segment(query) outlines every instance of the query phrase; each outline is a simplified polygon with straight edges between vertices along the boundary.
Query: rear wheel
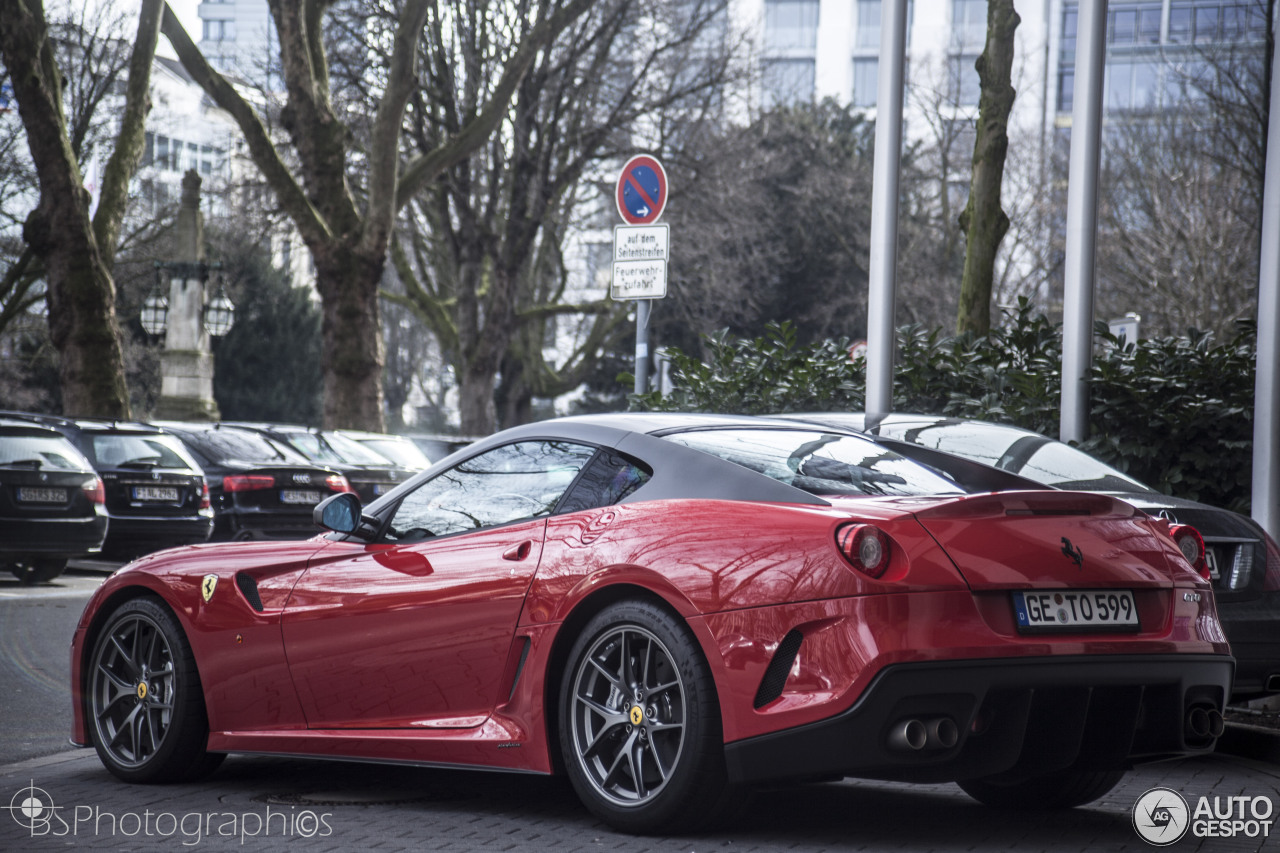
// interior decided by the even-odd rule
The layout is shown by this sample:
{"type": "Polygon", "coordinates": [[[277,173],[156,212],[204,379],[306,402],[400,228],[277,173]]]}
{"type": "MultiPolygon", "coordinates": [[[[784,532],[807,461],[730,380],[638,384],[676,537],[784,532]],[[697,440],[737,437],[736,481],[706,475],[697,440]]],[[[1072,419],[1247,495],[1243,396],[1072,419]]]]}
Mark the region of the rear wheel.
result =
{"type": "Polygon", "coordinates": [[[52,581],[64,572],[68,561],[64,559],[45,558],[41,559],[19,561],[11,565],[11,571],[23,585],[30,585],[52,581]]]}
{"type": "Polygon", "coordinates": [[[590,621],[572,649],[560,696],[560,738],[565,765],[578,796],[595,815],[624,831],[672,833],[697,828],[723,818],[740,793],[728,784],[724,765],[721,717],[713,680],[694,637],[679,618],[648,602],[623,602],[607,608],[590,621]]]}
{"type": "Polygon", "coordinates": [[[971,797],[989,806],[1020,809],[1053,809],[1070,808],[1091,802],[1103,796],[1117,785],[1126,772],[1122,769],[1109,770],[1069,770],[1025,779],[1015,783],[997,783],[982,779],[961,781],[958,785],[971,797]]]}
{"type": "Polygon", "coordinates": [[[89,667],[89,729],[96,751],[109,772],[129,782],[166,782],[190,780],[212,772],[225,756],[206,752],[208,727],[202,688],[191,649],[176,618],[163,603],[151,598],[138,598],[120,605],[109,617],[96,642],[89,667]]]}

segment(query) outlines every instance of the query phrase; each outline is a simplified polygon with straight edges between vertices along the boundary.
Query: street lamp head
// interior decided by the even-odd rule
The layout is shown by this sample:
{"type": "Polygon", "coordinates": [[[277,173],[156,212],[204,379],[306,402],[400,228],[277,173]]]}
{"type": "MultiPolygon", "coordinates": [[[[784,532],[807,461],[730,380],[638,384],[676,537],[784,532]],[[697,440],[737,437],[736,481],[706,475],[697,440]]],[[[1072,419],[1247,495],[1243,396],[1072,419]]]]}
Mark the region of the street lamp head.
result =
{"type": "Polygon", "coordinates": [[[204,314],[204,325],[209,334],[213,336],[223,336],[229,332],[234,322],[234,306],[226,294],[221,274],[218,279],[218,288],[214,296],[206,304],[204,314]]]}
{"type": "Polygon", "coordinates": [[[145,332],[149,335],[158,336],[165,334],[167,327],[167,319],[169,307],[168,300],[164,295],[160,286],[160,266],[156,265],[156,279],[152,291],[144,301],[140,314],[140,320],[145,332]]]}

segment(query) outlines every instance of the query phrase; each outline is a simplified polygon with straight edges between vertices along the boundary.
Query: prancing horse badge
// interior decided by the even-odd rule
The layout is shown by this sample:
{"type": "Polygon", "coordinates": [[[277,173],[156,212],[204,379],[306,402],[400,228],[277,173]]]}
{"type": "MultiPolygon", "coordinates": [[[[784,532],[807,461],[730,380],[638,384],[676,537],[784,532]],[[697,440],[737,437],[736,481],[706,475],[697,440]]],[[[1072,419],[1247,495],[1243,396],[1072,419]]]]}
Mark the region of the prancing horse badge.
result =
{"type": "Polygon", "coordinates": [[[203,577],[201,585],[201,590],[203,599],[206,603],[210,601],[217,585],[218,579],[217,575],[213,574],[209,574],[203,577]]]}

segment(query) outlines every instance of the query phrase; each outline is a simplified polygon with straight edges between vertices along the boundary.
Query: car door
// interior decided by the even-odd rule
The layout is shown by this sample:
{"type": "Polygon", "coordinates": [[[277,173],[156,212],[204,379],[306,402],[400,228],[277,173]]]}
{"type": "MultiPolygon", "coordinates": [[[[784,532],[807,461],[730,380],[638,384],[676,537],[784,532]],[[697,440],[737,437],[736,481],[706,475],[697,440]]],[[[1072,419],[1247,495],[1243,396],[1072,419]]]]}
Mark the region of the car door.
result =
{"type": "Polygon", "coordinates": [[[311,728],[468,727],[480,725],[495,706],[517,619],[541,555],[546,521],[596,449],[563,441],[524,441],[501,446],[466,460],[420,485],[397,504],[377,542],[337,542],[296,584],[284,614],[283,633],[291,672],[311,728]]]}

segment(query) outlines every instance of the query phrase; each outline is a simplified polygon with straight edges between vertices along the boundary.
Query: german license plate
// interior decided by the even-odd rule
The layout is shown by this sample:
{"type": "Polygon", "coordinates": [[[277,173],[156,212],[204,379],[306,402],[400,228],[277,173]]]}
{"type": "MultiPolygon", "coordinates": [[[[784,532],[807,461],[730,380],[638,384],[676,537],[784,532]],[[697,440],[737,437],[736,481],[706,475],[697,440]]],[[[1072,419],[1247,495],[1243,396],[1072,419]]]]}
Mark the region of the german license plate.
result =
{"type": "Polygon", "coordinates": [[[319,503],[321,496],[319,491],[313,490],[282,490],[280,493],[280,500],[282,504],[303,505],[313,505],[319,503]]]}
{"type": "Polygon", "coordinates": [[[1132,592],[1128,590],[1056,590],[1052,591],[1013,591],[1014,611],[1019,631],[1025,633],[1100,631],[1137,631],[1140,625],[1132,592]]]}
{"type": "Polygon", "coordinates": [[[179,490],[175,487],[136,486],[132,488],[133,500],[144,501],[161,501],[176,502],[179,498],[179,490]]]}
{"type": "Polygon", "coordinates": [[[27,487],[18,487],[17,492],[17,501],[27,503],[65,503],[67,499],[67,489],[59,488],[27,487]]]}

